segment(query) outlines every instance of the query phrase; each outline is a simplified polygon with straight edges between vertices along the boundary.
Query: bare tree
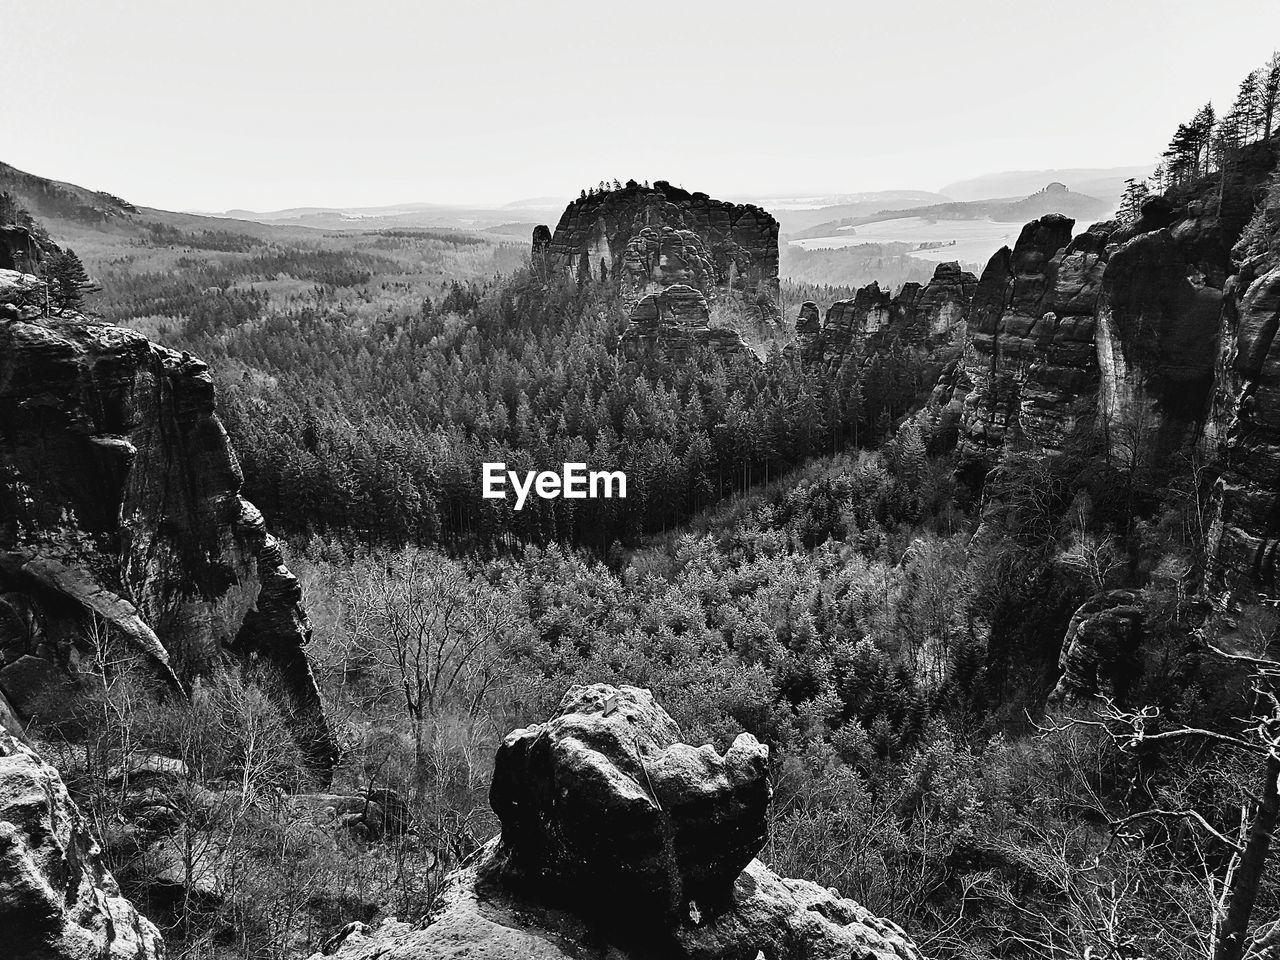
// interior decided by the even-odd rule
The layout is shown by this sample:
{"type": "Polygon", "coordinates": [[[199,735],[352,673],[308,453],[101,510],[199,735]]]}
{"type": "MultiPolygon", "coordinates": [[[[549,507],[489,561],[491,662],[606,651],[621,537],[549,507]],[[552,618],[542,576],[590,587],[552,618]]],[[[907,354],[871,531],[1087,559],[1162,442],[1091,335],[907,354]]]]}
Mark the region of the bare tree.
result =
{"type": "Polygon", "coordinates": [[[1098,537],[1087,529],[1081,519],[1073,524],[1072,536],[1069,544],[1058,556],[1058,561],[1064,566],[1080,575],[1088,581],[1095,593],[1103,592],[1111,580],[1111,576],[1125,564],[1115,537],[1098,537]]]}
{"type": "MultiPolygon", "coordinates": [[[[1211,815],[1191,807],[1153,807],[1113,820],[1112,829],[1117,836],[1133,836],[1141,824],[1152,821],[1191,826],[1220,843],[1230,856],[1220,878],[1213,930],[1213,960],[1242,960],[1249,942],[1249,931],[1280,817],[1280,662],[1265,656],[1227,650],[1211,642],[1207,646],[1213,654],[1248,670],[1253,708],[1238,730],[1231,732],[1182,726],[1166,730],[1159,730],[1160,709],[1152,706],[1129,712],[1108,701],[1100,708],[1098,720],[1071,718],[1048,729],[1078,725],[1102,726],[1126,753],[1138,753],[1146,748],[1187,741],[1214,745],[1242,758],[1253,767],[1255,783],[1245,790],[1246,797],[1236,826],[1215,825],[1211,815]]],[[[1266,631],[1261,652],[1265,651],[1271,631],[1266,631]]]]}
{"type": "Polygon", "coordinates": [[[348,582],[343,592],[344,617],[355,638],[357,649],[385,671],[397,689],[414,733],[416,790],[423,793],[431,760],[427,743],[429,728],[447,707],[473,719],[481,714],[487,695],[503,675],[503,645],[515,629],[516,619],[505,597],[484,581],[469,577],[459,564],[438,554],[413,550],[396,555],[392,561],[373,561],[348,582]]]}

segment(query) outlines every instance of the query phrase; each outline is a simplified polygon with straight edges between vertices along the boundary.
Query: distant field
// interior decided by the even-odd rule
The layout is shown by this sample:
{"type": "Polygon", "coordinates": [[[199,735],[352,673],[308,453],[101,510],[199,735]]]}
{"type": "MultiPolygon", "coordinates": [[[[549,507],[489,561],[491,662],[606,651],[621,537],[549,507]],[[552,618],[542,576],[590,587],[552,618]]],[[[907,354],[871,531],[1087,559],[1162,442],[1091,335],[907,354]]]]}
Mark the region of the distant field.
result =
{"type": "MultiPolygon", "coordinates": [[[[975,220],[928,220],[918,217],[908,217],[841,229],[831,236],[792,241],[792,245],[804,249],[829,249],[865,244],[904,243],[908,244],[943,243],[948,245],[929,249],[909,251],[911,256],[933,262],[956,260],[984,263],[1002,246],[1014,244],[1022,227],[1021,223],[995,222],[989,219],[975,220]]],[[[1077,231],[1086,228],[1089,224],[1077,224],[1077,231]]]]}

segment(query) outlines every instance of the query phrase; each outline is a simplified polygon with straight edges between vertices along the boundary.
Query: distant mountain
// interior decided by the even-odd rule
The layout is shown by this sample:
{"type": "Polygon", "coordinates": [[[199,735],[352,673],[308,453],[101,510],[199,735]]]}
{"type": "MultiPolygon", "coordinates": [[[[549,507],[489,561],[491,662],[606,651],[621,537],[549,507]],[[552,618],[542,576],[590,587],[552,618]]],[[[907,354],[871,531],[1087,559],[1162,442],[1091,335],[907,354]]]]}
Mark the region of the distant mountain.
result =
{"type": "Polygon", "coordinates": [[[528,209],[553,211],[562,209],[566,202],[564,197],[544,196],[513,201],[503,205],[503,209],[528,209]]]}
{"type": "Polygon", "coordinates": [[[804,230],[817,224],[843,218],[869,215],[888,208],[911,208],[939,203],[951,198],[942,194],[916,190],[888,190],[823,196],[786,196],[780,195],[758,196],[734,196],[735,201],[753,203],[769,211],[779,221],[781,232],[788,233],[804,230]]]}
{"type": "Polygon", "coordinates": [[[68,230],[134,236],[152,236],[158,231],[232,231],[253,236],[266,236],[270,230],[258,223],[226,218],[174,212],[139,206],[105,191],[94,191],[74,184],[49,179],[25,172],[5,163],[0,163],[0,191],[11,193],[20,206],[58,233],[65,236],[68,230]]]}
{"type": "Polygon", "coordinates": [[[109,193],[41,177],[0,162],[0,191],[10,192],[24,209],[41,221],[61,240],[79,244],[86,235],[111,235],[171,243],[197,241],[205,234],[236,234],[262,239],[296,236],[305,231],[442,230],[488,236],[497,243],[507,243],[509,238],[527,242],[537,221],[560,214],[560,203],[550,210],[534,206],[532,201],[521,201],[509,208],[466,208],[424,203],[410,203],[369,208],[302,207],[263,212],[237,208],[223,213],[182,213],[140,206],[109,193]]]}
{"type": "Polygon", "coordinates": [[[485,231],[512,224],[513,216],[529,217],[532,222],[557,218],[564,205],[563,200],[552,201],[547,198],[533,198],[491,207],[451,205],[420,202],[371,207],[297,207],[271,211],[231,210],[226,215],[267,224],[297,226],[328,230],[415,229],[419,228],[485,231]]]}
{"type": "Polygon", "coordinates": [[[838,232],[848,233],[852,228],[892,220],[914,217],[932,221],[959,220],[989,220],[1001,223],[1023,223],[1049,213],[1059,213],[1081,221],[1092,221],[1109,216],[1114,209],[1114,205],[1096,197],[1070,190],[1063,183],[1053,182],[1028,196],[945,203],[878,211],[867,215],[846,217],[828,221],[788,235],[789,240],[809,239],[830,236],[838,232]]]}
{"type": "Polygon", "coordinates": [[[941,188],[941,192],[956,200],[967,201],[1026,195],[1050,182],[1061,182],[1074,191],[1095,197],[1114,208],[1123,190],[1127,178],[1144,179],[1151,174],[1154,164],[1136,166],[1101,168],[1070,168],[1038,170],[1004,171],[949,183],[941,188]]]}

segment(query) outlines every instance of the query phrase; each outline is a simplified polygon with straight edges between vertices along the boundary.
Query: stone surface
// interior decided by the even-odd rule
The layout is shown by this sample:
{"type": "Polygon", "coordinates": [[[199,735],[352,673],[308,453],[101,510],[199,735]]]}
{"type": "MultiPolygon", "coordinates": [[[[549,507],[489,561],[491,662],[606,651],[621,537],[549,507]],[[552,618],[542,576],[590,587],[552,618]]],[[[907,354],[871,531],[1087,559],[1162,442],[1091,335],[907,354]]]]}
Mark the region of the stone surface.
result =
{"type": "Polygon", "coordinates": [[[706,300],[700,290],[684,284],[678,284],[646,295],[633,306],[628,327],[621,336],[619,343],[622,354],[629,360],[679,362],[687,361],[700,349],[707,349],[727,360],[755,356],[741,334],[729,327],[710,327],[710,311],[706,300]]]}
{"type": "Polygon", "coordinates": [[[633,920],[673,922],[695,902],[708,911],[726,900],[737,875],[764,845],[769,794],[767,749],[744,733],[722,758],[709,745],[698,749],[679,742],[679,729],[647,690],[596,685],[571,688],[549,722],[510,734],[498,750],[490,794],[491,805],[502,823],[505,883],[560,896],[585,913],[624,914],[633,920]]]}
{"type": "Polygon", "coordinates": [[[43,258],[43,252],[37,240],[27,228],[13,224],[0,225],[0,270],[29,270],[43,258]]]}
{"type": "Polygon", "coordinates": [[[1129,590],[1113,590],[1090,598],[1075,611],[1067,629],[1059,662],[1061,677],[1051,696],[1052,701],[1070,704],[1102,697],[1121,698],[1139,670],[1139,651],[1142,640],[1145,617],[1139,593],[1129,590]]]}
{"type": "Polygon", "coordinates": [[[80,811],[70,799],[58,773],[30,749],[0,729],[0,939],[5,960],[163,960],[164,950],[158,930],[122,896],[114,879],[101,860],[99,847],[80,811]]]}
{"type": "Polygon", "coordinates": [[[744,733],[725,755],[680,743],[677,726],[646,690],[598,685],[571,689],[550,721],[511,734],[499,750],[490,800],[503,823],[502,837],[489,842],[473,863],[451,874],[433,912],[417,923],[388,919],[375,928],[352,922],[326,941],[321,955],[348,960],[563,960],[837,960],[919,960],[920,953],[899,927],[811,882],[780,878],[753,857],[763,844],[769,794],[766,749],[744,733]]]}
{"type": "MultiPolygon", "coordinates": [[[[217,669],[226,655],[263,658],[277,668],[289,697],[284,707],[312,764],[326,770],[336,754],[304,648],[310,634],[299,587],[257,510],[239,495],[242,479],[235,453],[215,412],[213,383],[204,362],[152,343],[138,333],[81,316],[41,318],[26,308],[21,319],[0,323],[0,593],[20,595],[34,610],[35,629],[26,644],[52,647],[61,663],[70,663],[92,612],[150,656],[158,671],[175,683],[217,669]]],[[[31,652],[11,643],[3,648],[5,658],[31,652]]]]}
{"type": "Polygon", "coordinates": [[[968,341],[955,379],[956,399],[962,406],[960,445],[962,461],[989,465],[1006,443],[1024,438],[1052,450],[1060,447],[1082,421],[1092,423],[1096,401],[1097,367],[1093,344],[1093,323],[1086,317],[1093,304],[1084,295],[1096,281],[1101,259],[1095,241],[1079,246],[1070,243],[1074,221],[1053,213],[1025,225],[1013,249],[1003,248],[992,256],[980,280],[968,318],[968,341]]]}
{"type": "MultiPolygon", "coordinates": [[[[1275,165],[1274,149],[1268,142],[1248,145],[1226,175],[1192,182],[1148,201],[1132,224],[1099,223],[1070,240],[1070,220],[1050,215],[1026,225],[1014,250],[1002,249],[989,262],[974,299],[964,362],[945,392],[963,405],[960,452],[969,465],[990,465],[1007,443],[1024,443],[1053,453],[1080,431],[1097,425],[1113,456],[1162,474],[1205,437],[1211,449],[1225,442],[1250,378],[1236,372],[1235,318],[1249,287],[1265,270],[1238,277],[1231,254],[1275,165]]],[[[1265,321],[1253,321],[1251,329],[1265,332],[1265,321]]],[[[1257,355],[1256,343],[1245,352],[1257,355]]]]}
{"type": "Polygon", "coordinates": [[[813,362],[821,358],[822,319],[818,304],[810,299],[802,304],[795,322],[796,339],[794,345],[788,344],[788,350],[793,349],[803,362],[813,362]]]}
{"type": "Polygon", "coordinates": [[[1215,455],[1221,468],[1212,497],[1210,529],[1205,541],[1207,554],[1206,587],[1212,600],[1227,608],[1254,601],[1259,595],[1280,596],[1277,555],[1280,544],[1280,345],[1275,337],[1280,326],[1280,191],[1267,190],[1233,251],[1234,274],[1224,283],[1219,359],[1211,415],[1206,430],[1208,451],[1215,455]]]}
{"type": "Polygon", "coordinates": [[[929,284],[906,283],[895,296],[874,282],[857,290],[854,298],[833,302],[819,331],[810,322],[803,331],[797,321],[797,343],[802,361],[837,367],[847,359],[864,359],[876,350],[885,348],[894,340],[940,357],[946,347],[958,348],[964,341],[969,307],[977,286],[977,279],[953,261],[937,265],[929,284]]]}
{"type": "Polygon", "coordinates": [[[635,960],[795,960],[922,960],[917,948],[897,925],[876,917],[858,904],[808,881],[783,879],[754,859],[735,880],[730,907],[711,921],[687,922],[671,930],[653,930],[649,938],[615,938],[569,911],[519,897],[484,878],[496,853],[490,846],[477,865],[453,874],[436,909],[420,926],[392,918],[372,928],[360,922],[348,925],[311,959],[362,960],[635,960]]]}
{"type": "Polygon", "coordinates": [[[624,187],[581,198],[568,205],[553,233],[541,226],[534,231],[532,255],[534,270],[548,276],[557,272],[575,279],[588,278],[614,284],[629,304],[678,283],[699,289],[710,303],[720,303],[745,319],[775,324],[779,319],[778,224],[772,216],[757,206],[715,200],[700,192],[691,193],[660,180],[650,188],[631,181],[624,187]]]}
{"type": "Polygon", "coordinates": [[[1179,228],[1164,228],[1135,236],[1112,252],[1102,279],[1102,292],[1097,311],[1097,344],[1102,383],[1099,412],[1116,444],[1136,448],[1136,454],[1151,462],[1188,446],[1204,417],[1213,383],[1223,292],[1193,261],[1194,244],[1186,241],[1185,221],[1179,228]]]}

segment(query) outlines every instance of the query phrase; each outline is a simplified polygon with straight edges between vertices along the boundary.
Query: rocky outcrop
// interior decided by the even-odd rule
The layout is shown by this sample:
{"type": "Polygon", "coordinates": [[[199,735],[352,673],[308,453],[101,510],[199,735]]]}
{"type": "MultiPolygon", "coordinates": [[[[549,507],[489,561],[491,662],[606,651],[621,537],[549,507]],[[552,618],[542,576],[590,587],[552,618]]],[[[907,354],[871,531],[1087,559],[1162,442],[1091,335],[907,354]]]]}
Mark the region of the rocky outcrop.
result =
{"type": "Polygon", "coordinates": [[[868,342],[885,331],[895,313],[895,301],[889,291],[881,289],[878,283],[874,282],[857,290],[853,298],[834,302],[827,310],[822,332],[820,358],[823,363],[837,366],[847,358],[863,356],[868,352],[868,342]]]}
{"type": "Polygon", "coordinates": [[[930,281],[923,286],[913,283],[905,284],[898,298],[903,300],[910,291],[911,305],[906,314],[906,340],[911,343],[935,345],[964,338],[967,331],[968,311],[977,287],[978,278],[968,271],[962,270],[956,261],[939,263],[930,281]]]}
{"type": "Polygon", "coordinates": [[[214,410],[214,385],[204,362],[149,342],[143,335],[77,315],[47,318],[24,306],[15,319],[0,323],[0,606],[12,612],[0,621],[0,685],[5,664],[30,655],[68,672],[82,653],[88,622],[95,617],[146,657],[175,684],[216,669],[227,655],[268,662],[281,677],[289,701],[283,705],[311,762],[322,771],[332,763],[335,751],[304,649],[310,633],[298,586],[258,511],[239,495],[242,479],[237,460],[214,410]]]}
{"type": "Polygon", "coordinates": [[[1048,450],[1058,450],[1078,428],[1095,420],[1098,371],[1094,345],[1093,303],[1104,262],[1105,224],[1072,242],[1073,220],[1050,214],[1026,225],[1013,249],[1003,248],[991,258],[980,280],[969,317],[968,340],[956,382],[955,402],[962,404],[960,451],[965,462],[989,463],[1005,444],[1021,438],[1048,450]]]}
{"type": "Polygon", "coordinates": [[[678,742],[680,730],[647,690],[598,686],[572,688],[550,721],[509,735],[498,751],[490,794],[491,805],[502,823],[502,879],[509,885],[573,903],[580,912],[668,924],[679,922],[694,904],[707,911],[722,908],[730,896],[734,880],[765,843],[765,817],[770,797],[767,750],[750,735],[742,733],[722,758],[709,747],[699,749],[678,742]]]}
{"type": "Polygon", "coordinates": [[[5,958],[17,960],[164,960],[164,947],[157,929],[121,895],[115,880],[102,861],[100,849],[83,815],[71,800],[58,773],[28,747],[0,729],[0,934],[5,958]]]}
{"type": "Polygon", "coordinates": [[[816,301],[808,300],[801,304],[795,324],[796,341],[788,346],[788,350],[796,354],[805,362],[812,362],[820,358],[821,352],[822,318],[816,301]]]}
{"type": "Polygon", "coordinates": [[[701,349],[710,350],[726,360],[755,356],[741,334],[729,327],[710,327],[710,309],[700,290],[683,284],[678,284],[644,296],[632,309],[629,325],[620,338],[620,351],[630,361],[648,361],[685,362],[701,349]]]}
{"type": "Polygon", "coordinates": [[[798,320],[796,345],[802,361],[837,367],[847,359],[862,359],[896,341],[932,353],[946,346],[959,347],[965,336],[967,315],[977,284],[976,278],[953,261],[937,265],[929,284],[906,283],[895,296],[874,282],[857,290],[853,298],[834,302],[828,310],[824,322],[818,330],[811,320],[803,331],[798,320]]]}
{"type": "Polygon", "coordinates": [[[24,270],[31,271],[34,266],[43,259],[43,251],[37,239],[28,228],[12,224],[0,226],[0,270],[24,270]]]}
{"type": "Polygon", "coordinates": [[[1097,344],[1102,383],[1099,415],[1113,441],[1144,461],[1157,461],[1191,445],[1205,416],[1214,378],[1219,323],[1222,311],[1225,251],[1212,265],[1203,261],[1206,234],[1217,231],[1217,218],[1206,214],[1207,201],[1196,201],[1174,225],[1142,232],[1120,243],[1111,253],[1103,278],[1097,313],[1097,344]]]}
{"type": "Polygon", "coordinates": [[[1280,347],[1276,335],[1280,325],[1280,192],[1274,186],[1266,191],[1233,250],[1234,273],[1223,285],[1221,336],[1214,400],[1207,430],[1210,452],[1216,455],[1221,469],[1212,495],[1210,528],[1206,540],[1207,555],[1206,586],[1211,599],[1227,609],[1256,599],[1259,595],[1280,596],[1280,570],[1276,564],[1280,545],[1280,347]]]}
{"type": "Polygon", "coordinates": [[[1027,225],[1013,251],[999,250],[984,272],[970,317],[970,343],[952,392],[963,399],[961,451],[969,465],[989,465],[1007,442],[1020,442],[1052,452],[1061,449],[1074,433],[1096,425],[1115,459],[1161,473],[1207,435],[1212,445],[1223,441],[1241,385],[1218,357],[1235,348],[1223,339],[1223,328],[1235,329],[1231,292],[1241,302],[1245,292],[1231,277],[1235,271],[1230,251],[1253,211],[1262,184],[1274,166],[1273,146],[1262,142],[1245,148],[1226,173],[1178,187],[1147,202],[1134,223],[1097,223],[1071,240],[1071,220],[1049,215],[1027,225]]]}
{"type": "Polygon", "coordinates": [[[660,180],[652,188],[630,181],[625,187],[581,197],[567,207],[552,235],[543,225],[534,230],[532,257],[534,269],[546,277],[558,273],[579,280],[590,279],[612,284],[629,303],[674,285],[688,285],[702,292],[710,303],[723,303],[728,310],[750,321],[778,322],[778,224],[772,216],[757,206],[715,200],[700,192],[691,193],[660,180]]]}
{"type": "Polygon", "coordinates": [[[1051,701],[1067,704],[1083,702],[1099,697],[1115,698],[1124,696],[1130,683],[1137,677],[1145,617],[1140,595],[1132,590],[1114,590],[1095,596],[1084,603],[1074,612],[1065,636],[1059,662],[1061,677],[1051,696],[1051,701]]]}
{"type": "Polygon", "coordinates": [[[499,749],[490,800],[502,823],[502,835],[483,849],[476,863],[452,875],[434,912],[417,925],[390,920],[375,929],[353,923],[326,944],[324,955],[350,960],[396,957],[408,960],[547,958],[754,960],[790,960],[857,957],[863,960],[916,959],[920,953],[897,926],[810,882],[779,878],[753,857],[764,844],[769,796],[767,750],[748,734],[740,735],[723,757],[710,746],[695,748],[679,742],[680,730],[646,690],[598,685],[571,689],[549,722],[513,732],[499,749]]]}

